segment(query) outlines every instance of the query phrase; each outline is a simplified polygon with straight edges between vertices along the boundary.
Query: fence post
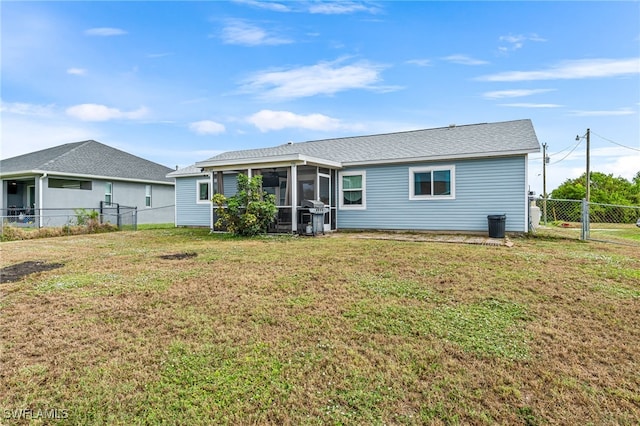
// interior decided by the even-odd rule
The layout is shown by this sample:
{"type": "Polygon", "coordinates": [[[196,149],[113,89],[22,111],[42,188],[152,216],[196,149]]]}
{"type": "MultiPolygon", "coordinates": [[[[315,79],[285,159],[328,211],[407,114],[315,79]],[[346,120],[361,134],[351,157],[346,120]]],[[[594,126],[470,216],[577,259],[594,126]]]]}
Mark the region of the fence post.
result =
{"type": "Polygon", "coordinates": [[[582,200],[581,235],[581,240],[585,241],[589,239],[590,228],[589,213],[589,202],[585,199],[582,200]]]}

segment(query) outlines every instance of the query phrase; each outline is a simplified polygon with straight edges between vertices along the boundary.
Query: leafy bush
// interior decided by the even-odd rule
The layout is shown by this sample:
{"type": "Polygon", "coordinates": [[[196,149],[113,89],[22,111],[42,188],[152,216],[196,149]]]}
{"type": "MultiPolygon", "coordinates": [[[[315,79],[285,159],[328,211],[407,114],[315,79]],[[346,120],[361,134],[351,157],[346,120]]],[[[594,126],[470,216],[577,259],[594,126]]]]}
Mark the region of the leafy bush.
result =
{"type": "Polygon", "coordinates": [[[76,215],[76,220],[78,225],[94,226],[98,221],[99,216],[99,212],[95,210],[88,210],[82,208],[76,209],[74,211],[76,215]]]}
{"type": "Polygon", "coordinates": [[[233,196],[227,198],[222,194],[215,194],[211,201],[217,205],[218,219],[215,226],[222,228],[235,235],[244,236],[254,236],[259,234],[266,233],[268,227],[275,219],[277,212],[274,195],[269,194],[262,189],[262,176],[258,175],[251,178],[243,174],[239,174],[237,178],[237,193],[233,196]]]}

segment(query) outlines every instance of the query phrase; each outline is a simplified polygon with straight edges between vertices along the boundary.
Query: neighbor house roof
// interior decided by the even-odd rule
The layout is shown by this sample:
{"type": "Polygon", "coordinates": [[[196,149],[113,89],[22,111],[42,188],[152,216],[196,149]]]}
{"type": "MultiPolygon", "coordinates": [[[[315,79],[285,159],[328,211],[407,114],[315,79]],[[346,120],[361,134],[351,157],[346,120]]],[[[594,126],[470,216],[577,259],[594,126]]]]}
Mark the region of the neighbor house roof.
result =
{"type": "Polygon", "coordinates": [[[0,161],[0,176],[5,177],[29,174],[39,174],[46,173],[58,175],[109,178],[120,180],[145,181],[151,182],[172,183],[172,179],[165,177],[173,169],[133,155],[92,140],[70,143],[6,159],[0,161]]]}
{"type": "Polygon", "coordinates": [[[289,143],[275,147],[225,152],[195,165],[199,167],[214,167],[229,164],[238,164],[267,162],[271,160],[303,160],[307,159],[324,160],[344,166],[363,164],[375,164],[420,161],[433,161],[445,159],[486,157],[522,154],[537,152],[541,149],[530,119],[512,121],[466,125],[365,136],[350,137],[295,143],[289,143]]]}

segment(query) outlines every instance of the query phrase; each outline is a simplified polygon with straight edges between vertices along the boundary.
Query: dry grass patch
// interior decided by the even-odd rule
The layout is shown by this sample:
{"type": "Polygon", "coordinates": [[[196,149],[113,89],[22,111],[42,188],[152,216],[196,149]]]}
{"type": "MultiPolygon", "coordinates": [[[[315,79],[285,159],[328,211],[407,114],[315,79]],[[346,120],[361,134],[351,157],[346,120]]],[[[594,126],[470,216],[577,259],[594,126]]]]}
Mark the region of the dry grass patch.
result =
{"type": "Polygon", "coordinates": [[[621,246],[556,239],[521,239],[512,248],[434,243],[354,239],[347,235],[311,239],[284,237],[237,239],[200,230],[166,229],[3,243],[1,268],[29,260],[35,251],[43,262],[64,263],[64,268],[30,274],[17,282],[0,284],[0,414],[22,409],[65,409],[74,424],[512,424],[636,424],[640,414],[640,331],[640,253],[621,246]]]}

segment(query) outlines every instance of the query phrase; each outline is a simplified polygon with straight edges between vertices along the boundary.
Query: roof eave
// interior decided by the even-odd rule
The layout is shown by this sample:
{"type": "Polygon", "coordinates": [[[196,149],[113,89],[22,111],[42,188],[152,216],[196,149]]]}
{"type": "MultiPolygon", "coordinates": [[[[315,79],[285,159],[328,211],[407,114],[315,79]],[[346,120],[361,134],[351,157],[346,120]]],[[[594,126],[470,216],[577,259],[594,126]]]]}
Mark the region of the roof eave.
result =
{"type": "Polygon", "coordinates": [[[540,148],[536,149],[516,150],[507,152],[503,151],[482,153],[465,153],[450,155],[429,156],[415,157],[409,157],[393,159],[367,160],[359,161],[346,161],[342,163],[344,167],[358,166],[377,165],[411,163],[425,162],[444,161],[481,158],[502,157],[525,155],[531,153],[539,152],[540,148]]]}
{"type": "Polygon", "coordinates": [[[120,177],[82,174],[55,171],[37,170],[27,170],[25,171],[10,172],[6,174],[0,174],[0,178],[5,179],[10,178],[14,178],[22,176],[31,176],[29,175],[39,176],[47,175],[48,177],[54,176],[78,178],[93,179],[118,181],[122,181],[138,183],[152,184],[175,185],[175,183],[171,181],[156,180],[150,179],[141,179],[120,177]]]}
{"type": "Polygon", "coordinates": [[[200,162],[196,162],[194,166],[213,171],[219,171],[239,169],[249,169],[269,167],[276,167],[289,166],[292,164],[304,165],[309,164],[329,167],[332,168],[342,168],[342,163],[337,161],[324,159],[316,157],[299,154],[288,154],[290,155],[267,156],[259,158],[243,158],[224,160],[208,160],[200,162]]]}
{"type": "Polygon", "coordinates": [[[183,173],[176,172],[172,172],[166,175],[166,177],[172,179],[174,178],[189,177],[208,176],[209,172],[200,171],[196,171],[198,172],[181,172],[183,173]]]}

